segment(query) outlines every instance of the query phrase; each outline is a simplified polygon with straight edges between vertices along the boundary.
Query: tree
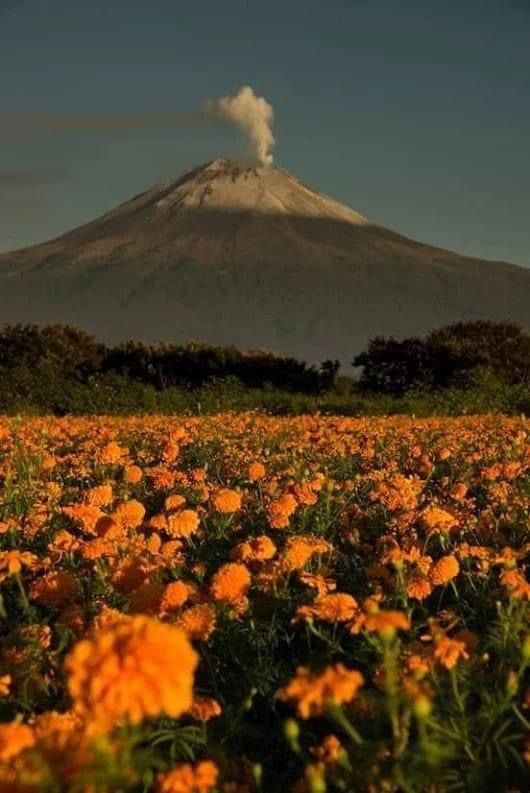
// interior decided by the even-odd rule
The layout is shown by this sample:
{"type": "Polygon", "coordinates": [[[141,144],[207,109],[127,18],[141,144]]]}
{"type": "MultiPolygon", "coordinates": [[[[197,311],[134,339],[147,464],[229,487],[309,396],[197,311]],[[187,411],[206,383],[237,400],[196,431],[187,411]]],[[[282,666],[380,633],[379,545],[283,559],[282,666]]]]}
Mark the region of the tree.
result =
{"type": "Polygon", "coordinates": [[[378,393],[400,395],[415,388],[425,388],[466,387],[476,381],[476,374],[480,369],[489,372],[502,381],[509,384],[530,384],[530,335],[526,333],[515,323],[480,320],[455,323],[430,333],[424,338],[411,337],[399,341],[393,338],[378,337],[371,340],[366,350],[354,358],[353,366],[361,368],[360,385],[367,390],[378,393]]]}

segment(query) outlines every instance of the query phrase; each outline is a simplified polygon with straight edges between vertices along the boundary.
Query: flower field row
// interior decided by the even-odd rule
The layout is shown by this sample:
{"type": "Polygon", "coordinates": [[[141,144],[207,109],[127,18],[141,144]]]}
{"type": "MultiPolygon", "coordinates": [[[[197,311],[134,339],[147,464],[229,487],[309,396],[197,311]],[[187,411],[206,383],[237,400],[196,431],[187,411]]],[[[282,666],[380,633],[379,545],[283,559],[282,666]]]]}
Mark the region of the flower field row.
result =
{"type": "Polygon", "coordinates": [[[530,549],[530,421],[497,417],[416,420],[412,419],[276,418],[250,413],[193,418],[0,419],[0,793],[218,793],[361,791],[526,791],[530,780],[530,590],[525,567],[530,549]]]}

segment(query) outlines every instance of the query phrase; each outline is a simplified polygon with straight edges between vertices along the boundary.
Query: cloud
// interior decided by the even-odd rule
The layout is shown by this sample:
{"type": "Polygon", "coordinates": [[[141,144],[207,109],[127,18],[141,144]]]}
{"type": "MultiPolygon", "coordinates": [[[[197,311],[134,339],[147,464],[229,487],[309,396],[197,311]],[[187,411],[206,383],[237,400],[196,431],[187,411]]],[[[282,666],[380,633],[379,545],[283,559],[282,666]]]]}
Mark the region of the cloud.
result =
{"type": "Polygon", "coordinates": [[[202,113],[181,114],[173,113],[159,113],[145,114],[107,114],[8,114],[0,115],[0,140],[15,140],[45,135],[54,135],[68,133],[86,134],[103,133],[116,133],[123,134],[146,131],[151,132],[161,132],[174,130],[191,129],[212,125],[212,120],[202,113]]]}
{"type": "Polygon", "coordinates": [[[23,188],[37,188],[59,182],[58,175],[39,170],[0,170],[0,185],[4,187],[23,188]]]}

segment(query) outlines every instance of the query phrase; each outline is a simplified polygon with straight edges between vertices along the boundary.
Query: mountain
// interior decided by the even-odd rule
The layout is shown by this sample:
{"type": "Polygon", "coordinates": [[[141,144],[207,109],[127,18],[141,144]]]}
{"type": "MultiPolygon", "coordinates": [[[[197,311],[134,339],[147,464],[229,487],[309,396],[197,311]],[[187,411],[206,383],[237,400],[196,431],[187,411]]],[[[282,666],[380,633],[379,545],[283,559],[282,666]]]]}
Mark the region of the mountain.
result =
{"type": "Polygon", "coordinates": [[[347,363],[372,335],[404,335],[420,333],[455,320],[477,318],[512,319],[530,328],[530,268],[466,257],[411,240],[366,219],[355,211],[309,187],[283,169],[251,168],[221,159],[189,171],[176,181],[153,187],[101,217],[50,242],[0,256],[0,322],[62,322],[83,327],[110,341],[125,339],[184,341],[193,339],[248,348],[262,347],[315,362],[331,356],[347,363]]]}

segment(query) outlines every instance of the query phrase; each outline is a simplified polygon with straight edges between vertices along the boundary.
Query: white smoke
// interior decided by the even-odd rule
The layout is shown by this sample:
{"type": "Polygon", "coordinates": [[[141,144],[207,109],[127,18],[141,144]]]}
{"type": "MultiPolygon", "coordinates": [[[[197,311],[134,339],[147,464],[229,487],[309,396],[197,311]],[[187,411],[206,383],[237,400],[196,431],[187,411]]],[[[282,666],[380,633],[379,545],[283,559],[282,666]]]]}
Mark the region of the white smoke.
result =
{"type": "Polygon", "coordinates": [[[274,121],[274,109],[263,97],[256,96],[252,87],[243,85],[234,95],[208,101],[205,110],[206,114],[213,118],[219,118],[232,124],[244,132],[250,142],[255,157],[258,163],[263,166],[270,166],[274,160],[270,149],[276,144],[271,127],[274,121]]]}

